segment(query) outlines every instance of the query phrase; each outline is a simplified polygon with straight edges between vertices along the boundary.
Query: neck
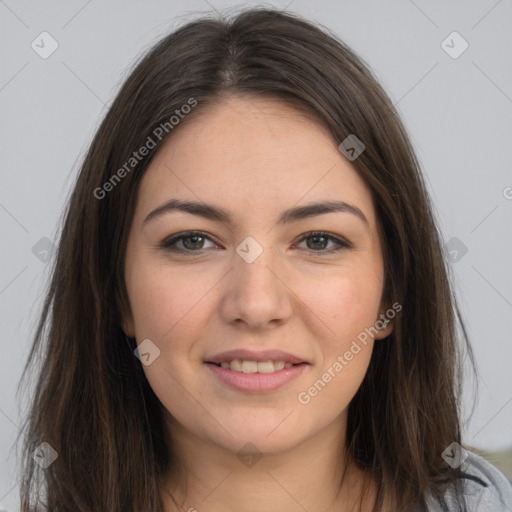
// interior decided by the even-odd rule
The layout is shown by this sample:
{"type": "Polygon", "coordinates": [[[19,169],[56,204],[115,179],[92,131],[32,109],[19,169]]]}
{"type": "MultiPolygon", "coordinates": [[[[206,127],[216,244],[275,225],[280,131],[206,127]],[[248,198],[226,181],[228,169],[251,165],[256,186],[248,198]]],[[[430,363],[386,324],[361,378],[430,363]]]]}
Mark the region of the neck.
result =
{"type": "MultiPolygon", "coordinates": [[[[211,512],[242,511],[274,511],[321,510],[327,512],[340,512],[358,510],[358,500],[362,482],[362,473],[349,458],[345,465],[345,444],[346,418],[340,418],[318,434],[289,449],[278,452],[276,450],[244,456],[211,442],[206,441],[194,435],[167,415],[169,430],[175,455],[183,469],[179,479],[180,485],[168,475],[162,477],[164,512],[186,511],[190,512],[207,510],[211,512]]],[[[371,510],[370,502],[374,499],[373,491],[366,494],[362,511],[371,510]]]]}

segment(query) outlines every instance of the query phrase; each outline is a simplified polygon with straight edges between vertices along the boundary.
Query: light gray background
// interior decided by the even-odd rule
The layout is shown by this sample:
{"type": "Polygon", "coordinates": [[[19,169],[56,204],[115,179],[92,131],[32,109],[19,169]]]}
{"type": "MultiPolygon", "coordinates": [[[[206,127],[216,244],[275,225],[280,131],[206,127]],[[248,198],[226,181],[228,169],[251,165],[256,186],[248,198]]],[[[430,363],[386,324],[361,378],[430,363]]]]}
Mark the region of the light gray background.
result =
{"type": "MultiPolygon", "coordinates": [[[[446,242],[456,236],[469,250],[459,261],[452,263],[456,284],[482,377],[478,407],[465,432],[465,442],[486,449],[501,449],[512,446],[512,342],[509,323],[512,316],[512,173],[510,151],[512,144],[512,0],[450,1],[403,0],[369,1],[274,1],[273,6],[290,9],[333,30],[370,64],[401,113],[422,163],[446,242]],[[440,43],[455,30],[469,43],[469,48],[455,60],[446,53],[440,43]]],[[[135,58],[171,30],[202,13],[232,11],[234,6],[255,6],[256,2],[237,3],[223,0],[165,1],[36,1],[0,0],[0,43],[2,62],[0,69],[1,147],[0,225],[2,237],[0,276],[0,301],[3,340],[0,364],[0,503],[8,510],[16,510],[15,452],[11,446],[18,431],[20,408],[14,395],[39,311],[48,267],[31,250],[43,236],[54,241],[60,214],[84,153],[104,113],[135,58]],[[60,46],[48,59],[42,59],[30,46],[43,30],[49,32],[60,46]]],[[[470,409],[472,384],[467,385],[466,411],[470,409]]]]}

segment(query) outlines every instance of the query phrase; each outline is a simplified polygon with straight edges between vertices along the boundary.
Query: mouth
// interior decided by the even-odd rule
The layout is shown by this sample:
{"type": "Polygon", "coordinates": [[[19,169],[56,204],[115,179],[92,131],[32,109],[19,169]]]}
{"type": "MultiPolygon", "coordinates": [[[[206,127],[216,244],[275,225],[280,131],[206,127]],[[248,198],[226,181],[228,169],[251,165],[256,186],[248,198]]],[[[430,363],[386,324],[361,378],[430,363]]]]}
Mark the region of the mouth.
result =
{"type": "Polygon", "coordinates": [[[285,368],[282,361],[264,361],[235,360],[229,362],[229,368],[224,364],[211,362],[204,364],[210,371],[215,380],[227,388],[248,394],[258,394],[276,391],[286,386],[287,384],[296,379],[307,369],[309,363],[290,363],[285,368]]]}
{"type": "Polygon", "coordinates": [[[257,361],[253,360],[248,360],[234,359],[229,361],[224,361],[217,363],[210,361],[206,361],[206,363],[217,367],[231,370],[235,372],[250,374],[255,373],[265,374],[272,373],[297,366],[308,364],[304,362],[292,363],[288,361],[280,360],[257,361]]]}
{"type": "Polygon", "coordinates": [[[276,391],[300,376],[310,364],[302,358],[279,350],[269,350],[257,352],[246,350],[234,350],[207,358],[204,362],[217,382],[233,390],[245,393],[254,394],[276,391]]]}
{"type": "Polygon", "coordinates": [[[235,371],[241,371],[245,373],[269,373],[291,367],[300,364],[310,364],[305,358],[280,350],[272,349],[261,351],[256,351],[245,349],[235,349],[207,357],[204,362],[224,368],[228,368],[235,371]]]}

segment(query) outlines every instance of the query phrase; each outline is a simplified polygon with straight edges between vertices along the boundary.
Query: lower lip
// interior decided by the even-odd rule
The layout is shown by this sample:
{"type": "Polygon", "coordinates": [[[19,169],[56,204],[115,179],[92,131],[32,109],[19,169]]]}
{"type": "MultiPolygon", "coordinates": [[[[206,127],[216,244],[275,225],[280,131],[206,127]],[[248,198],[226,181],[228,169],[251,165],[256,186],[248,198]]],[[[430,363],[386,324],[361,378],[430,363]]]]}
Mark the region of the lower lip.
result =
{"type": "Polygon", "coordinates": [[[270,373],[248,373],[238,372],[227,368],[219,367],[211,363],[206,363],[215,376],[222,382],[235,389],[241,391],[257,393],[268,392],[276,390],[280,388],[300,375],[308,364],[304,363],[270,373]]]}

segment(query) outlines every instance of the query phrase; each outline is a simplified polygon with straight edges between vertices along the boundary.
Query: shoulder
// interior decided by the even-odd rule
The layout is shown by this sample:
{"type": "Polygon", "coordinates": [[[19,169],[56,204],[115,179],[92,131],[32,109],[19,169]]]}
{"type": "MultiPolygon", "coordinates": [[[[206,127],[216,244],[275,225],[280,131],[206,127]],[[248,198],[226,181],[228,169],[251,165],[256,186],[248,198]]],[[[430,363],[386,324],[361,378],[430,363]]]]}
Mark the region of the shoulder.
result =
{"type": "MultiPolygon", "coordinates": [[[[467,458],[461,465],[461,469],[465,475],[462,482],[467,509],[467,512],[487,511],[498,512],[512,512],[512,485],[500,471],[485,459],[474,452],[466,450],[467,458]]],[[[427,512],[462,512],[465,508],[460,508],[462,504],[461,499],[451,487],[444,496],[446,504],[444,508],[431,502],[427,501],[427,512]]]]}

